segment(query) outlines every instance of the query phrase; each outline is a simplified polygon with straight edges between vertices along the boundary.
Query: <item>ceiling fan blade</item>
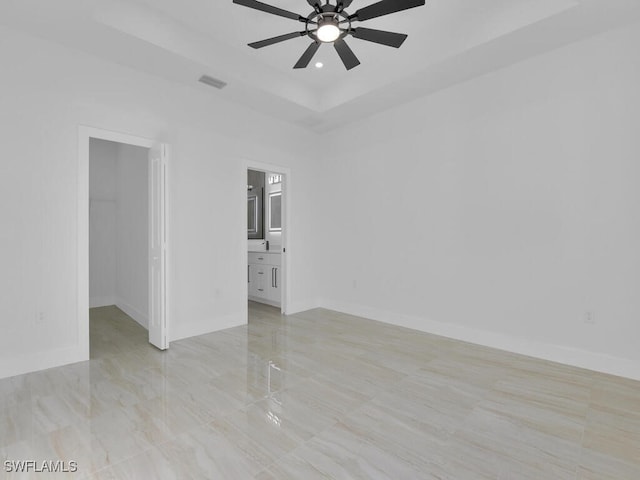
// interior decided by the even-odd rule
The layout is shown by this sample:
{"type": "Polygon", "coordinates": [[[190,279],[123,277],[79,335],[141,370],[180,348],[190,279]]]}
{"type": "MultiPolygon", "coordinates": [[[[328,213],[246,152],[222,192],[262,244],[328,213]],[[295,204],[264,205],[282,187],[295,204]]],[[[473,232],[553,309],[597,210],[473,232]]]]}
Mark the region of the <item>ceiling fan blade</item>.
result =
{"type": "Polygon", "coordinates": [[[425,0],[383,0],[376,3],[360,9],[350,16],[350,19],[356,19],[360,21],[368,20],[374,18],[425,5],[425,0]]]}
{"type": "Polygon", "coordinates": [[[359,27],[352,31],[352,35],[356,38],[392,47],[399,48],[404,42],[409,35],[373,29],[359,27]]]}
{"type": "Polygon", "coordinates": [[[338,0],[339,11],[341,11],[344,9],[349,8],[353,0],[338,0]]]}
{"type": "Polygon", "coordinates": [[[298,61],[293,68],[296,69],[306,68],[317,51],[321,45],[320,42],[314,42],[310,44],[310,45],[298,61]]]}
{"type": "Polygon", "coordinates": [[[251,48],[257,49],[272,45],[278,43],[288,40],[306,35],[306,32],[295,32],[283,35],[248,44],[251,48]]]}
{"type": "Polygon", "coordinates": [[[237,4],[268,13],[299,21],[307,21],[303,17],[295,13],[285,10],[260,2],[256,0],[233,0],[233,3],[237,4]]]}
{"type": "Polygon", "coordinates": [[[343,39],[339,39],[334,42],[334,47],[341,59],[347,70],[349,70],[359,65],[360,62],[353,52],[343,39]]]}

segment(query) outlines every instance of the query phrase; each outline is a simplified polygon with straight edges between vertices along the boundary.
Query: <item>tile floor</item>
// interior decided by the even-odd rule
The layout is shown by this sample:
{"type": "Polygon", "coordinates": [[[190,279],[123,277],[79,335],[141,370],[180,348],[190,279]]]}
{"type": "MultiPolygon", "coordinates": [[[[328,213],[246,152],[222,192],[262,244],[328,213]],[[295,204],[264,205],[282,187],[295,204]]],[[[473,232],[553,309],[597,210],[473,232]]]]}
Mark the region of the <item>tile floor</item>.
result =
{"type": "MultiPolygon", "coordinates": [[[[162,353],[147,345],[147,333],[114,306],[91,311],[91,361],[0,381],[0,460],[77,460],[79,479],[161,479],[282,480],[345,479],[640,480],[640,383],[493,350],[320,309],[283,318],[273,307],[251,304],[249,325],[173,343],[167,352],[162,353]]],[[[8,475],[1,469],[0,478],[70,478],[74,475],[8,475]]]]}

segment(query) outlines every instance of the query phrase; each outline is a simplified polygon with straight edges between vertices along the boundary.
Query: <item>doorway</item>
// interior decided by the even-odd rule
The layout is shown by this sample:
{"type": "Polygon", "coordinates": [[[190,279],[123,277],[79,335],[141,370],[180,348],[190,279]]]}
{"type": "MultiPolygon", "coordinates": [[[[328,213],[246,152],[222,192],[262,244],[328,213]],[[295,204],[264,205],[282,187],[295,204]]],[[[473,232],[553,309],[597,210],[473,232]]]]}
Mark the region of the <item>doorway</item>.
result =
{"type": "Polygon", "coordinates": [[[79,237],[78,241],[79,261],[78,309],[81,344],[86,345],[85,357],[90,355],[89,307],[102,308],[97,317],[110,317],[115,320],[132,319],[134,326],[145,333],[139,336],[161,350],[168,348],[166,308],[167,282],[166,187],[168,147],[152,140],[88,127],[81,127],[79,133],[79,237]]]}
{"type": "Polygon", "coordinates": [[[89,171],[89,274],[90,318],[90,342],[92,358],[140,346],[148,330],[149,284],[149,242],[148,148],[100,139],[90,138],[89,171]]]}
{"type": "Polygon", "coordinates": [[[277,308],[284,315],[288,308],[288,287],[290,283],[288,253],[288,209],[290,178],[291,174],[289,169],[277,166],[249,162],[244,172],[246,184],[246,195],[247,229],[244,233],[247,243],[246,256],[243,266],[246,270],[247,280],[247,299],[253,306],[257,303],[277,308]]]}

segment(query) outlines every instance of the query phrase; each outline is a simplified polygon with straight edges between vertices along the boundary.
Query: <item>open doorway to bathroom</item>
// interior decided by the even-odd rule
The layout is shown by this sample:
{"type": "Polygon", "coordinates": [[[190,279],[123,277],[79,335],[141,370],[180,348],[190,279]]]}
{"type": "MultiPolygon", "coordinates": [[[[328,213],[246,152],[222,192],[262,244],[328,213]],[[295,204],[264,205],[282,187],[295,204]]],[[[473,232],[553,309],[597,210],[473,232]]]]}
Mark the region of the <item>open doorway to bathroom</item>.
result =
{"type": "Polygon", "coordinates": [[[247,172],[247,276],[249,309],[257,304],[271,306],[283,314],[286,310],[285,284],[288,280],[286,273],[286,201],[287,173],[277,169],[249,168],[247,172]]]}

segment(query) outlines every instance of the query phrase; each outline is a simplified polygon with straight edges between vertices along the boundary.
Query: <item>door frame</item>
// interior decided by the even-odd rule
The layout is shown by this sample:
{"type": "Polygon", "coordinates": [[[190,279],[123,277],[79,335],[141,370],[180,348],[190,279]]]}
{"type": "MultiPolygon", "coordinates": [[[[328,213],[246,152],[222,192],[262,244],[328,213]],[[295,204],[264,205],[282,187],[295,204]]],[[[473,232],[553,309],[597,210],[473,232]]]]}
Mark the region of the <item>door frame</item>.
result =
{"type": "MultiPolygon", "coordinates": [[[[248,160],[243,161],[243,175],[241,183],[242,199],[243,210],[245,211],[243,218],[247,219],[247,170],[252,170],[282,174],[284,177],[282,184],[282,242],[281,267],[284,272],[284,276],[281,300],[281,313],[286,315],[289,310],[291,295],[290,289],[291,281],[291,263],[289,260],[291,253],[290,235],[291,215],[291,208],[289,207],[291,200],[291,194],[292,176],[290,168],[278,165],[248,160]]],[[[242,222],[243,228],[243,247],[242,270],[244,273],[243,278],[245,278],[247,269],[248,240],[247,235],[247,224],[246,220],[242,222]]],[[[248,298],[248,285],[245,279],[243,283],[245,293],[244,297],[248,298]]]]}
{"type": "MultiPolygon", "coordinates": [[[[85,358],[90,359],[89,317],[89,193],[90,139],[100,139],[150,149],[162,142],[152,139],[88,126],[80,125],[78,129],[78,201],[77,205],[78,213],[77,249],[78,253],[77,290],[78,325],[79,345],[85,358]]],[[[164,295],[166,322],[166,329],[169,330],[169,324],[167,303],[168,295],[167,291],[169,287],[168,282],[167,266],[164,271],[165,288],[164,295]]],[[[164,218],[166,228],[167,224],[168,210],[165,202],[164,218]]],[[[166,246],[168,259],[169,253],[169,243],[167,238],[166,246]]]]}

